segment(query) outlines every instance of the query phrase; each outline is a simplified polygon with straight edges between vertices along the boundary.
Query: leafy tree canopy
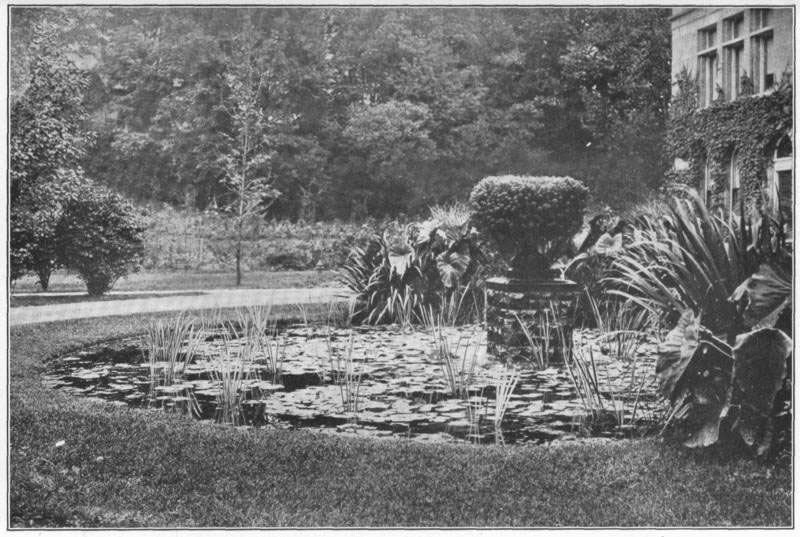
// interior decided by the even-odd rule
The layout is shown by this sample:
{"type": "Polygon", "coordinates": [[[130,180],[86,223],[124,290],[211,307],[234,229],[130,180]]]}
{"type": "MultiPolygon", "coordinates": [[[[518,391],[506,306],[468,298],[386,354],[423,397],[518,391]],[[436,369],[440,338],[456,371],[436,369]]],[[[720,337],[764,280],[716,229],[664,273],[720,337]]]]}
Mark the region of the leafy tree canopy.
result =
{"type": "Polygon", "coordinates": [[[666,167],[662,148],[670,87],[668,10],[654,9],[385,9],[260,7],[214,9],[93,7],[47,9],[16,7],[11,10],[12,58],[12,98],[19,98],[32,80],[22,76],[41,54],[29,46],[32,26],[43,21],[55,21],[55,41],[88,76],[82,103],[88,113],[87,130],[98,132],[92,146],[80,160],[88,175],[136,198],[205,207],[221,201],[227,192],[224,160],[239,129],[229,111],[235,100],[234,74],[250,62],[264,84],[256,106],[266,125],[258,150],[269,156],[274,187],[283,194],[272,207],[275,215],[307,219],[421,211],[434,202],[465,196],[480,177],[508,173],[573,176],[590,186],[595,196],[612,204],[658,183],[666,167]],[[246,58],[239,53],[243,39],[252,39],[255,54],[246,58]]]}

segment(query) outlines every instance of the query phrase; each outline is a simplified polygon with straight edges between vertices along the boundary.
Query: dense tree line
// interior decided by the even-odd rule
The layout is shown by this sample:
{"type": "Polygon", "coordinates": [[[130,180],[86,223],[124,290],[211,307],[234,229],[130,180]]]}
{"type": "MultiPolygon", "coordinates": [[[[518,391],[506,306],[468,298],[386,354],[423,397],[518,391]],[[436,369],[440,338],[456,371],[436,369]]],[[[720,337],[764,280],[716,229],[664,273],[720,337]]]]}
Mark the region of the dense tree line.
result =
{"type": "Polygon", "coordinates": [[[51,23],[58,48],[80,68],[84,134],[76,158],[87,176],[141,201],[163,201],[180,205],[229,207],[236,198],[234,161],[246,146],[249,160],[240,168],[269,186],[257,193],[275,216],[308,219],[420,212],[429,205],[465,195],[481,177],[495,173],[569,174],[585,182],[600,200],[615,205],[659,183],[664,169],[663,138],[670,88],[668,11],[655,9],[561,9],[151,8],[12,8],[11,13],[11,104],[34,98],[30,74],[42,59],[31,44],[43,22],[51,23]],[[256,111],[257,119],[242,108],[246,100],[256,111]],[[243,125],[248,128],[248,142],[243,146],[243,125]]]}

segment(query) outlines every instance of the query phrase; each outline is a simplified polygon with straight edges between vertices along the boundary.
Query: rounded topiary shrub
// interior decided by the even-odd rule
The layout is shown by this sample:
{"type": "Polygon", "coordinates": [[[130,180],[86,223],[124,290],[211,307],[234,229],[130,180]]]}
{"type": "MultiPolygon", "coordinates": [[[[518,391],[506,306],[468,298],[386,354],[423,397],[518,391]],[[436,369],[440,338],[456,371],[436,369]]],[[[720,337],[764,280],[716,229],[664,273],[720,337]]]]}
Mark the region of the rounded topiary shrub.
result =
{"type": "Polygon", "coordinates": [[[569,177],[537,177],[508,175],[484,178],[473,188],[470,198],[473,211],[473,223],[480,231],[489,235],[494,241],[502,254],[511,257],[512,274],[518,277],[538,277],[549,275],[549,267],[564,250],[569,240],[581,227],[589,190],[580,182],[569,177]]]}
{"type": "Polygon", "coordinates": [[[63,265],[75,271],[86,284],[89,295],[100,295],[108,291],[117,279],[139,269],[144,252],[144,221],[133,205],[120,196],[106,189],[89,186],[73,198],[65,201],[62,216],[57,226],[56,232],[60,242],[58,255],[63,265]]]}

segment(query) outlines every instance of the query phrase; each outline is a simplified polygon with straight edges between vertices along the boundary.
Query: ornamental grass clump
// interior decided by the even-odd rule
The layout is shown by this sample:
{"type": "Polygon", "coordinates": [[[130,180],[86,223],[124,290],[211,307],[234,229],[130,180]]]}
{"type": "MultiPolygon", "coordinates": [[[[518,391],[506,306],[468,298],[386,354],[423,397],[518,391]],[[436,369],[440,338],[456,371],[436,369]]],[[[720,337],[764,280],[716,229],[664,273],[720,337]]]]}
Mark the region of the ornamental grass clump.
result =
{"type": "Polygon", "coordinates": [[[233,352],[227,337],[223,337],[223,346],[213,359],[210,374],[211,379],[217,387],[216,400],[216,421],[223,424],[238,425],[242,424],[245,419],[242,406],[247,394],[245,383],[256,379],[253,373],[253,365],[254,361],[253,346],[242,346],[238,352],[233,352]]]}
{"type": "Polygon", "coordinates": [[[191,362],[201,338],[201,332],[195,328],[195,321],[182,312],[172,321],[151,321],[147,326],[141,341],[143,351],[146,357],[149,368],[149,391],[150,403],[154,404],[162,396],[166,397],[168,393],[172,393],[172,403],[182,400],[188,402],[183,408],[189,413],[199,415],[200,409],[190,386],[185,384],[185,370],[191,362]]]}
{"type": "Polygon", "coordinates": [[[469,337],[462,336],[455,339],[448,337],[438,319],[431,316],[426,323],[430,328],[435,343],[430,354],[441,368],[442,374],[449,393],[463,400],[467,400],[475,377],[475,369],[485,350],[485,341],[481,340],[476,341],[469,337]]]}
{"type": "Polygon", "coordinates": [[[359,397],[363,374],[363,367],[356,371],[354,353],[354,338],[351,333],[343,350],[339,353],[332,347],[330,337],[327,341],[331,379],[338,385],[344,412],[357,416],[359,409],[359,397]]]}
{"type": "Polygon", "coordinates": [[[539,177],[507,175],[484,178],[473,189],[469,200],[473,209],[473,224],[491,237],[502,254],[511,258],[511,275],[521,279],[549,278],[552,274],[550,267],[559,256],[567,252],[569,239],[581,228],[589,190],[577,180],[567,177],[539,177]]]}
{"type": "Polygon", "coordinates": [[[172,322],[160,320],[148,323],[146,330],[142,338],[142,346],[151,370],[151,376],[160,380],[162,385],[171,385],[177,381],[193,358],[196,347],[199,342],[198,332],[195,327],[195,321],[184,313],[180,313],[172,322]]]}

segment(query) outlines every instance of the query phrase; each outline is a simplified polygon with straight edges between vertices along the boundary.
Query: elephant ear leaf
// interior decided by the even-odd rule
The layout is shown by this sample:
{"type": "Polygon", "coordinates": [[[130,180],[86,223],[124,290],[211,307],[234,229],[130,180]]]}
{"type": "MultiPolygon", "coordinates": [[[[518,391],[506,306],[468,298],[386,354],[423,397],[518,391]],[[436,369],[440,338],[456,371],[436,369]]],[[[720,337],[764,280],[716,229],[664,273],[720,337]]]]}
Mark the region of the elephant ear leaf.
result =
{"type": "Polygon", "coordinates": [[[700,325],[699,320],[691,310],[687,309],[681,316],[678,322],[659,347],[659,355],[656,366],[656,373],[659,380],[659,389],[663,397],[667,398],[674,403],[680,394],[676,391],[676,387],[695,353],[699,342],[700,325]]]}
{"type": "Polygon", "coordinates": [[[438,269],[443,285],[448,289],[457,287],[461,278],[466,272],[471,260],[470,251],[470,245],[468,240],[460,240],[455,243],[446,251],[438,255],[436,259],[438,269]]]}
{"type": "Polygon", "coordinates": [[[683,416],[681,425],[687,436],[683,443],[688,447],[692,448],[709,446],[718,440],[720,426],[729,409],[731,398],[731,385],[732,363],[728,347],[722,342],[714,339],[708,334],[704,333],[701,340],[675,389],[679,393],[684,394],[684,408],[681,412],[683,416]]]}
{"type": "Polygon", "coordinates": [[[390,253],[388,257],[390,266],[394,272],[401,278],[403,277],[411,262],[411,254],[402,254],[398,255],[390,253]]]}
{"type": "Polygon", "coordinates": [[[738,419],[733,427],[749,446],[757,445],[757,454],[763,454],[771,447],[773,408],[776,395],[782,387],[787,370],[786,365],[787,359],[792,351],[792,340],[780,330],[772,329],[760,329],[739,336],[733,349],[734,363],[734,387],[733,400],[740,408],[738,419]]]}
{"type": "Polygon", "coordinates": [[[729,347],[702,328],[696,315],[690,310],[686,310],[659,348],[659,357],[656,368],[662,395],[671,401],[676,422],[687,447],[703,447],[713,444],[718,440],[720,424],[727,412],[730,401],[730,384],[732,365],[729,347]]]}
{"type": "Polygon", "coordinates": [[[729,300],[744,307],[743,312],[743,318],[745,325],[751,329],[766,328],[773,328],[782,312],[792,306],[792,284],[790,276],[782,273],[778,268],[768,264],[762,264],[757,271],[736,288],[729,300]]]}

